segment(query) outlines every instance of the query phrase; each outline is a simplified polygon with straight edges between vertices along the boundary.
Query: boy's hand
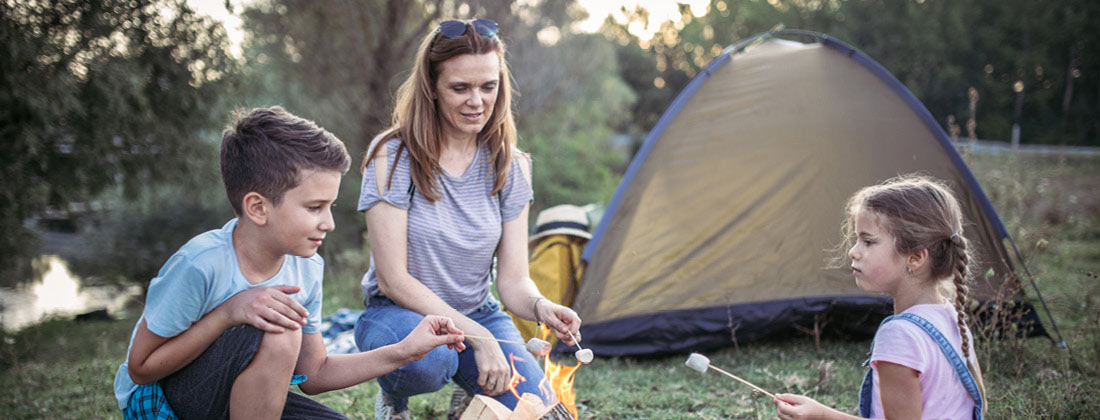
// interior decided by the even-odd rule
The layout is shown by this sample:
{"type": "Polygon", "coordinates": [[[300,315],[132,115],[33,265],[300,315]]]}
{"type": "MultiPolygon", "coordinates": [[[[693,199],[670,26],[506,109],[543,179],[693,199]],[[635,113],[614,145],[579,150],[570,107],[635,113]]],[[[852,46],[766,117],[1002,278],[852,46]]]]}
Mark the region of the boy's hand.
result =
{"type": "Polygon", "coordinates": [[[546,325],[554,331],[559,340],[568,345],[577,345],[572,339],[582,340],[579,330],[581,324],[581,320],[575,311],[562,305],[551,302],[548,300],[543,300],[538,304],[539,317],[546,325]]]}
{"type": "Polygon", "coordinates": [[[822,404],[811,398],[799,395],[787,394],[776,394],[775,402],[778,412],[778,418],[782,420],[809,419],[815,419],[822,418],[828,411],[822,404]]]}
{"type": "Polygon", "coordinates": [[[420,360],[430,351],[438,346],[445,345],[449,348],[462,352],[465,348],[463,332],[457,329],[450,318],[433,315],[428,315],[416,326],[410,334],[399,343],[403,350],[412,361],[420,360]]]}
{"type": "Polygon", "coordinates": [[[219,306],[216,310],[222,310],[229,321],[231,325],[247,324],[269,333],[278,333],[298,329],[306,323],[306,319],[309,315],[306,309],[288,295],[296,293],[301,289],[296,286],[276,286],[272,287],[249,289],[238,293],[219,306]]]}

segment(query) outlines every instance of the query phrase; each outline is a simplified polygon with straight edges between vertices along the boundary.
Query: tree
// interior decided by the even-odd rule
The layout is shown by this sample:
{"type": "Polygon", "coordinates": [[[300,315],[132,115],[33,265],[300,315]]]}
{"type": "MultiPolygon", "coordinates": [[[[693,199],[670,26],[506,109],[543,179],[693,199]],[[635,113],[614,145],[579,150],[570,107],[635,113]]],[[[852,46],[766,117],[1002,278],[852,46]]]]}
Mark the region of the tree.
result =
{"type": "Polygon", "coordinates": [[[202,136],[212,125],[211,114],[220,93],[236,70],[233,62],[225,53],[226,37],[222,27],[196,15],[184,3],[152,0],[50,0],[34,2],[0,2],[0,38],[5,46],[5,57],[0,62],[0,152],[6,159],[0,178],[0,228],[7,232],[0,241],[0,265],[16,264],[14,256],[34,254],[33,236],[22,222],[51,208],[65,213],[74,203],[91,203],[104,190],[120,186],[128,198],[137,197],[146,186],[165,181],[186,184],[195,161],[212,158],[212,147],[202,136]]]}

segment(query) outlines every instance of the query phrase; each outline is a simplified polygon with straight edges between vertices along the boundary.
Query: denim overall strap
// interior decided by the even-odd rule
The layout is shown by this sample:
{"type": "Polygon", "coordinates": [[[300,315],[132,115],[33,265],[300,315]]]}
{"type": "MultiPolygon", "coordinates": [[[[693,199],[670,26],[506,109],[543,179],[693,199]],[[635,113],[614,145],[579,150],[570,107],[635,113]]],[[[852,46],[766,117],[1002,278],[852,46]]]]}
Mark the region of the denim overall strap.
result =
{"type": "MultiPolygon", "coordinates": [[[[865,418],[870,418],[871,414],[873,381],[873,373],[870,364],[874,346],[874,342],[872,339],[871,347],[868,353],[868,358],[863,362],[863,366],[868,368],[861,385],[859,397],[859,416],[865,418]]],[[[879,329],[886,323],[894,318],[894,314],[884,318],[880,324],[879,329]]]]}
{"type": "Polygon", "coordinates": [[[895,317],[911,322],[918,326],[926,332],[936,343],[944,354],[955,371],[967,392],[974,402],[973,419],[980,420],[983,418],[983,399],[978,387],[977,382],[964,361],[938,329],[925,319],[917,315],[910,313],[904,313],[895,317]]]}

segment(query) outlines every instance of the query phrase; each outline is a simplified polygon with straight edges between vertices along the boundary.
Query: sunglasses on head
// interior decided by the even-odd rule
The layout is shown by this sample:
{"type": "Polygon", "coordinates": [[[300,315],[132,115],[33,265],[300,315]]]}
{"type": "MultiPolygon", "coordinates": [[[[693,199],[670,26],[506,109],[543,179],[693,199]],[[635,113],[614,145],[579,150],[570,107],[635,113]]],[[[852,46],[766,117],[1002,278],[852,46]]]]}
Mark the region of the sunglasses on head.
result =
{"type": "MultiPolygon", "coordinates": [[[[458,37],[466,33],[467,22],[458,20],[449,20],[441,22],[437,30],[444,36],[449,39],[458,37]]],[[[478,34],[490,38],[496,36],[498,32],[497,24],[493,21],[488,19],[476,19],[470,23],[478,34]]]]}

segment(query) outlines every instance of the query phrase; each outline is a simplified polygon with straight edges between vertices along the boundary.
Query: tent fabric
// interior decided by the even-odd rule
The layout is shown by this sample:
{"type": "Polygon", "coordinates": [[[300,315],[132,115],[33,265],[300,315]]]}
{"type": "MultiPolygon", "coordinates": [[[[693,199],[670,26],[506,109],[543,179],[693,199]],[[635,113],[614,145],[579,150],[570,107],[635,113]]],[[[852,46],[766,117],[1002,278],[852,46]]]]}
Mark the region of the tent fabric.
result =
{"type": "MultiPolygon", "coordinates": [[[[549,300],[567,306],[571,306],[582,275],[581,254],[589,239],[569,234],[553,234],[539,239],[534,245],[529,258],[529,266],[530,276],[543,296],[549,300]]],[[[535,322],[520,318],[508,311],[525,342],[534,337],[543,338],[535,322]]],[[[547,340],[553,345],[556,337],[552,334],[547,340]]]]}
{"type": "Polygon", "coordinates": [[[574,307],[584,320],[584,343],[598,354],[641,354],[698,349],[683,342],[730,343],[730,330],[715,332],[699,326],[717,321],[738,326],[738,336],[752,336],[804,320],[804,316],[755,316],[760,311],[777,314],[803,311],[798,306],[828,304],[829,309],[860,317],[857,303],[890,298],[858,290],[847,268],[825,268],[839,241],[845,200],[858,189],[901,174],[919,172],[948,181],[964,208],[965,232],[979,262],[970,292],[978,299],[992,299],[1007,281],[1015,282],[1003,243],[1005,229],[974,177],[930,114],[892,75],[860,51],[822,35],[819,42],[805,43],[766,36],[717,58],[688,84],[657,124],[633,160],[585,252],[586,274],[574,307]],[[662,333],[669,345],[663,347],[640,343],[662,333]],[[669,316],[658,334],[637,321],[655,322],[669,316]],[[630,339],[629,327],[647,332],[630,339]],[[698,335],[714,335],[710,342],[698,335]]]}

